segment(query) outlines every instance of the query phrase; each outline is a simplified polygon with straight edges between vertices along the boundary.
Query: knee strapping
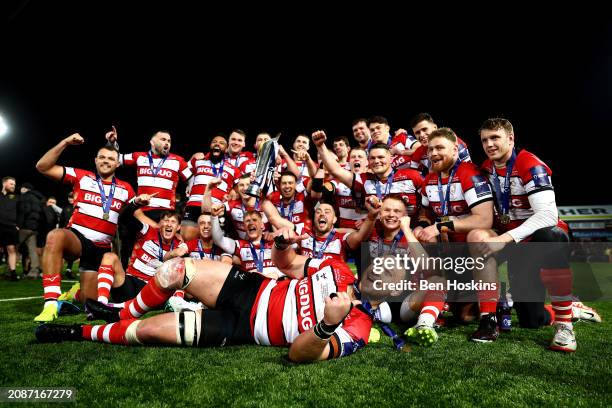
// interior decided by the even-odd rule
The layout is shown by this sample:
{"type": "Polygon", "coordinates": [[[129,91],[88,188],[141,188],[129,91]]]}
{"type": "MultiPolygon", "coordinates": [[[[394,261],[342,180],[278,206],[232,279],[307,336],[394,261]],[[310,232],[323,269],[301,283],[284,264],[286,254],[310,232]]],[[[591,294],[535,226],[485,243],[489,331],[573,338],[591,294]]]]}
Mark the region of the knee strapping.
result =
{"type": "Polygon", "coordinates": [[[201,333],[201,323],[202,319],[200,310],[196,311],[184,310],[180,312],[175,312],[175,316],[177,320],[176,331],[177,344],[183,346],[190,346],[194,347],[198,346],[201,333]]]}
{"type": "Polygon", "coordinates": [[[185,289],[193,279],[196,269],[192,259],[188,258],[175,258],[163,263],[159,268],[156,275],[161,288],[167,290],[185,289]]]}

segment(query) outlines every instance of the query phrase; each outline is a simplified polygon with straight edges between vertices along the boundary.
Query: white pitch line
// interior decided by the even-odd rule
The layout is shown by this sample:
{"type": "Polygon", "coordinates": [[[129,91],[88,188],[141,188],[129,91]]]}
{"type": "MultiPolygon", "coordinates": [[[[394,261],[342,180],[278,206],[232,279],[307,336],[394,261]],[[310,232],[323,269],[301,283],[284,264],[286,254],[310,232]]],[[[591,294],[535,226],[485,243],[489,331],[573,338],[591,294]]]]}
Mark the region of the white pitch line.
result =
{"type": "Polygon", "coordinates": [[[19,298],[5,299],[0,299],[0,302],[16,301],[21,300],[40,299],[42,296],[38,295],[40,296],[28,297],[19,298]]]}

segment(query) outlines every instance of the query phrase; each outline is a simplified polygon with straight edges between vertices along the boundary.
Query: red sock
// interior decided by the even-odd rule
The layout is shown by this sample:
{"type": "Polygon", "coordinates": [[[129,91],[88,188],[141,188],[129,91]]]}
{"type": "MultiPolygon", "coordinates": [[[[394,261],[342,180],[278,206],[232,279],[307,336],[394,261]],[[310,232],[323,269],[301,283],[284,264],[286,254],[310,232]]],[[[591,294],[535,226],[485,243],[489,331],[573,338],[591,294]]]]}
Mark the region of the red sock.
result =
{"type": "Polygon", "coordinates": [[[477,292],[479,304],[480,312],[481,316],[482,315],[496,312],[497,304],[497,299],[499,298],[499,294],[498,290],[482,290],[477,292]]]}
{"type": "Polygon", "coordinates": [[[97,295],[97,300],[105,304],[109,302],[110,291],[114,280],[114,273],[112,265],[100,265],[98,272],[97,295]]]}
{"type": "Polygon", "coordinates": [[[151,279],[143,288],[139,294],[133,299],[125,303],[125,307],[120,312],[120,317],[122,320],[140,317],[150,310],[158,308],[166,302],[171,296],[174,291],[165,291],[157,286],[155,279],[151,279]]]}
{"type": "Polygon", "coordinates": [[[183,290],[176,290],[173,295],[173,296],[177,297],[182,298],[184,299],[185,295],[185,291],[183,290]]]}
{"type": "Polygon", "coordinates": [[[562,269],[541,269],[540,274],[542,282],[547,289],[551,299],[552,308],[554,312],[554,323],[562,323],[571,324],[572,318],[572,271],[567,267],[562,269]]]}
{"type": "Polygon", "coordinates": [[[90,341],[103,342],[114,344],[120,344],[127,345],[128,343],[125,337],[125,333],[130,325],[138,319],[128,319],[113,323],[102,325],[86,325],[82,326],[83,330],[83,338],[90,341]]]}
{"type": "Polygon", "coordinates": [[[58,272],[57,274],[52,274],[44,275],[42,280],[44,293],[44,301],[52,301],[57,300],[61,293],[61,276],[58,272]]]}

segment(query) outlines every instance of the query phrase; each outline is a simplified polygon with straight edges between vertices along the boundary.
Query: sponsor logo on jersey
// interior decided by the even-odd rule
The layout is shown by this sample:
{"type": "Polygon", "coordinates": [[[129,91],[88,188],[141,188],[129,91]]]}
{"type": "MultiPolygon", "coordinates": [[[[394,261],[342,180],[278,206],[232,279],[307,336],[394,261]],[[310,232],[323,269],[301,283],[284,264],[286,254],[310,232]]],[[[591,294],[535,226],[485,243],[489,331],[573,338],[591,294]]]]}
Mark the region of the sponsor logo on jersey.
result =
{"type": "Polygon", "coordinates": [[[538,165],[531,168],[530,171],[535,187],[552,187],[551,182],[545,167],[541,165],[538,165]]]}

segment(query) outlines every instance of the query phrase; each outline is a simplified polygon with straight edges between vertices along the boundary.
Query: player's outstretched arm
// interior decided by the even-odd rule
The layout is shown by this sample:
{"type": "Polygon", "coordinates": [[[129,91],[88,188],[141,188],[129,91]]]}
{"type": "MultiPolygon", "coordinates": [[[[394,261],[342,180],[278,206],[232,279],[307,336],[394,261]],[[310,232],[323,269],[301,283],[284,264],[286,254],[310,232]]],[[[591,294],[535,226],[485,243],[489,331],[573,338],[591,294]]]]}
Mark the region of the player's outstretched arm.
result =
{"type": "Polygon", "coordinates": [[[277,229],[287,228],[292,229],[294,228],[294,224],[280,215],[276,207],[267,199],[262,199],[261,205],[261,209],[272,226],[277,229]]]}
{"type": "Polygon", "coordinates": [[[325,144],[326,136],[324,131],[315,131],[312,135],[312,139],[317,149],[325,167],[334,177],[347,186],[351,186],[353,183],[353,174],[342,167],[336,160],[334,156],[327,148],[325,144]]]}
{"type": "Polygon", "coordinates": [[[368,210],[368,215],[357,231],[351,233],[346,239],[347,244],[350,249],[353,250],[357,249],[361,243],[365,241],[370,237],[381,207],[381,203],[377,197],[372,196],[365,200],[365,205],[368,210]]]}
{"type": "Polygon", "coordinates": [[[293,230],[293,228],[281,228],[275,234],[274,243],[272,251],[272,260],[279,270],[291,278],[300,279],[304,277],[304,266],[308,258],[304,256],[296,254],[295,250],[292,247],[292,245],[304,239],[308,238],[308,235],[297,235],[293,230]]]}
{"type": "Polygon", "coordinates": [[[348,315],[352,307],[352,302],[349,296],[346,292],[340,292],[325,299],[324,318],[312,328],[300,334],[294,341],[289,350],[289,360],[300,363],[323,360],[342,356],[336,352],[340,347],[336,347],[334,351],[330,345],[330,340],[338,345],[339,338],[335,331],[348,315]]]}
{"type": "Polygon", "coordinates": [[[59,143],[44,154],[42,158],[36,163],[36,168],[41,174],[59,182],[62,178],[64,173],[63,167],[56,164],[61,154],[67,146],[74,145],[79,145],[84,143],[84,139],[77,133],[76,133],[64,139],[59,143]]]}

